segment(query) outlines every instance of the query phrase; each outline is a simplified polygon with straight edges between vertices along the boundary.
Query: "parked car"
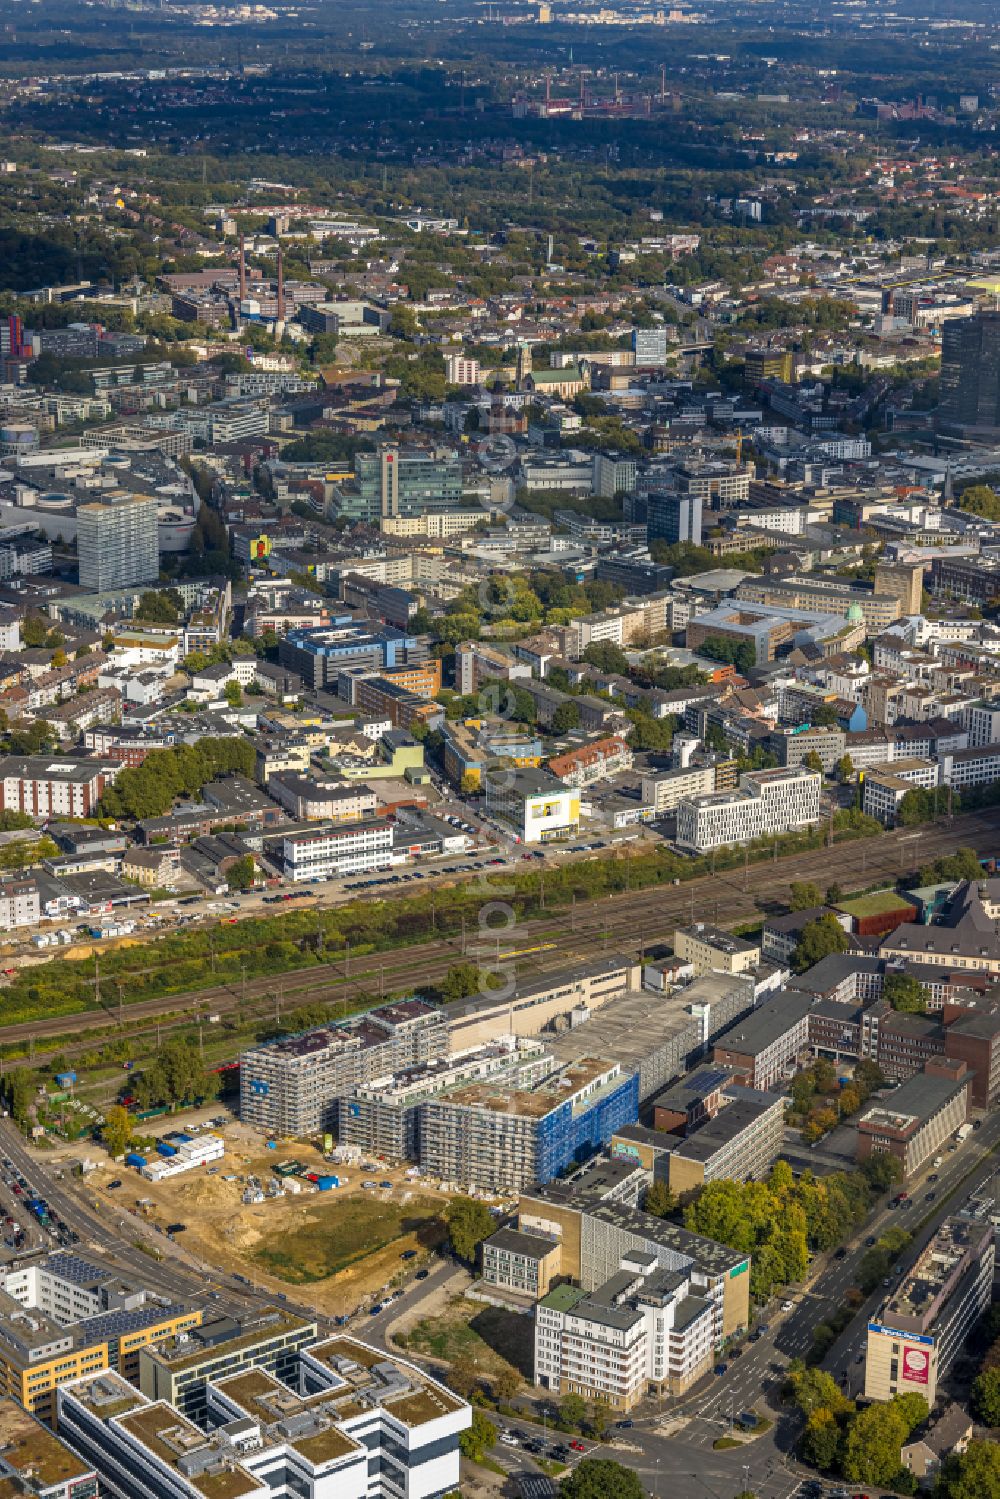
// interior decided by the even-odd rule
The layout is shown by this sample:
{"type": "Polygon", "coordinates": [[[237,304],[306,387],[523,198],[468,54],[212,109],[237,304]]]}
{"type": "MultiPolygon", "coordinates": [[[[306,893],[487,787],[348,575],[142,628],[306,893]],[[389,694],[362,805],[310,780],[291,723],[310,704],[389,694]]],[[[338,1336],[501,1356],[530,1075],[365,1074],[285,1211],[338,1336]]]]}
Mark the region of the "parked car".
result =
{"type": "Polygon", "coordinates": [[[586,1448],[584,1443],[578,1439],[574,1439],[569,1443],[571,1450],[578,1452],[585,1452],[586,1448]]]}

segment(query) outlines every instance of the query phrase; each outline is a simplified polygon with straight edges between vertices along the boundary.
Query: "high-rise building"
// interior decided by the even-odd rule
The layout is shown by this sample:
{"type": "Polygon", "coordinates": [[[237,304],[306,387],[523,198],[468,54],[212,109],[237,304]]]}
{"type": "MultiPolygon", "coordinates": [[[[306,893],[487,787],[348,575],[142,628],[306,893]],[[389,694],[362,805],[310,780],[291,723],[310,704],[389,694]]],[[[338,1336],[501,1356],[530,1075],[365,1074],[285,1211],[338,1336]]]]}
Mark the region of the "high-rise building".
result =
{"type": "Polygon", "coordinates": [[[80,506],[77,512],[77,536],[80,586],[97,591],[116,589],[156,581],[159,573],[157,511],[156,501],[139,495],[124,494],[80,506]]]}
{"type": "Polygon", "coordinates": [[[989,429],[1000,429],[1000,311],[987,311],[970,318],[947,319],[943,324],[940,387],[940,418],[944,424],[989,429]]]}
{"type": "Polygon", "coordinates": [[[665,363],[667,355],[667,329],[663,326],[643,329],[637,327],[632,329],[632,345],[636,366],[661,365],[665,363]]]}
{"type": "Polygon", "coordinates": [[[902,1394],[917,1393],[933,1407],[939,1385],[965,1342],[968,1332],[990,1304],[995,1254],[993,1226],[958,1215],[944,1220],[905,1277],[886,1295],[876,1319],[869,1320],[865,1362],[865,1397],[869,1400],[887,1400],[902,1394]]]}
{"type": "Polygon", "coordinates": [[[662,540],[670,544],[689,542],[700,546],[702,539],[702,497],[696,493],[681,493],[666,491],[650,493],[647,499],[647,523],[649,540],[662,540]]]}

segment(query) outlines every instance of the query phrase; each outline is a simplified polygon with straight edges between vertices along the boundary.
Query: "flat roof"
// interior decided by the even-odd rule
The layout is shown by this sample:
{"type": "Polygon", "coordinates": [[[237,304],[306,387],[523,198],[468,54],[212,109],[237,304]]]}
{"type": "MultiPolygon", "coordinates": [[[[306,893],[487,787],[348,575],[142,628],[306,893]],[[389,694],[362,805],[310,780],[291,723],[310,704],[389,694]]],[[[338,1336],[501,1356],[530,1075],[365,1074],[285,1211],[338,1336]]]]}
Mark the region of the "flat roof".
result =
{"type": "MultiPolygon", "coordinates": [[[[94,1471],[88,1466],[50,1430],[8,1396],[0,1398],[0,1462],[12,1469],[19,1479],[43,1489],[81,1479],[94,1471]]],[[[22,1489],[20,1481],[11,1493],[31,1492],[31,1488],[22,1489]]]]}
{"type": "Polygon", "coordinates": [[[904,1129],[928,1119],[960,1091],[968,1089],[970,1074],[959,1080],[922,1072],[910,1077],[881,1102],[861,1115],[858,1124],[873,1129],[881,1126],[904,1129]]]}
{"type": "Polygon", "coordinates": [[[118,1424],[207,1499],[243,1499],[246,1495],[266,1494],[270,1491],[224,1449],[211,1447],[211,1439],[198,1427],[166,1402],[156,1402],[118,1417],[118,1424]]]}

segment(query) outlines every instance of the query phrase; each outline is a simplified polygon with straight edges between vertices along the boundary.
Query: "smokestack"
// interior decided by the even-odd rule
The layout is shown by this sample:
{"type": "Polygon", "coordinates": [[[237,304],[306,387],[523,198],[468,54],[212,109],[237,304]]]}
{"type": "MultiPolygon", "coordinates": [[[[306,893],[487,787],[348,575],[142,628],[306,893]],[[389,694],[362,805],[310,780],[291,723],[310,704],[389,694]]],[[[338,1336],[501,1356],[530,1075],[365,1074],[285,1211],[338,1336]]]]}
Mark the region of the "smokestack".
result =
{"type": "Polygon", "coordinates": [[[246,299],[246,271],[245,248],[245,237],[242,233],[239,238],[239,294],[241,303],[246,299]]]}
{"type": "Polygon", "coordinates": [[[546,104],[546,109],[548,110],[550,103],[550,77],[547,75],[545,80],[546,86],[545,100],[546,104]]]}
{"type": "Polygon", "coordinates": [[[283,323],[285,316],[285,310],[282,253],[279,242],[277,254],[277,320],[283,323]]]}

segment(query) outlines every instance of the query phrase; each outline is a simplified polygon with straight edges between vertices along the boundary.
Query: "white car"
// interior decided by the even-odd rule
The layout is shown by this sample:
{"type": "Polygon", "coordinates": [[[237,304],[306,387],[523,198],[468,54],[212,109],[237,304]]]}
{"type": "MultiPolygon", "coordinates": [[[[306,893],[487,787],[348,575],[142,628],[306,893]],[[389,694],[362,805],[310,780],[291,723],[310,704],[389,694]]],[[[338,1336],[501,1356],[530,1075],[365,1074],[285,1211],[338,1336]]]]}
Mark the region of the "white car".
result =
{"type": "Polygon", "coordinates": [[[504,1431],[499,1435],[499,1440],[506,1445],[511,1446],[519,1446],[519,1439],[512,1431],[504,1431]]]}
{"type": "Polygon", "coordinates": [[[794,1308],[794,1303],[790,1301],[784,1301],[781,1305],[781,1311],[786,1313],[792,1311],[794,1308]]]}

